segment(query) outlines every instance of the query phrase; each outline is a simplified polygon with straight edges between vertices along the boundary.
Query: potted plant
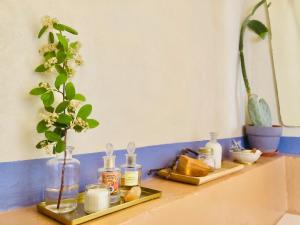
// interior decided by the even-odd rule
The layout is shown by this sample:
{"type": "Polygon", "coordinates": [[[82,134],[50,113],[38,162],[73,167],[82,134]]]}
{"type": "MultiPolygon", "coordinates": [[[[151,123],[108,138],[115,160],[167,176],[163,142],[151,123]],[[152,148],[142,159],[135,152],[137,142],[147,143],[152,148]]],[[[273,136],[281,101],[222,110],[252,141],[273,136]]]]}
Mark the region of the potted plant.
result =
{"type": "Polygon", "coordinates": [[[43,25],[37,37],[40,38],[47,33],[47,43],[38,50],[42,57],[42,62],[35,70],[35,72],[42,73],[45,78],[52,80],[53,84],[46,82],[41,82],[29,92],[32,95],[38,96],[42,102],[43,106],[42,118],[38,123],[36,127],[37,132],[45,136],[36,146],[37,149],[45,149],[56,155],[56,158],[51,159],[47,162],[45,196],[47,207],[53,211],[59,213],[63,213],[71,211],[75,209],[77,205],[77,197],[79,189],[79,160],[72,158],[72,147],[68,146],[67,137],[68,132],[72,130],[79,133],[91,128],[95,128],[99,124],[97,120],[89,118],[92,111],[92,105],[88,104],[82,105],[86,98],[82,94],[78,93],[72,81],[75,71],[76,66],[81,66],[83,61],[79,52],[80,44],[78,41],[70,41],[67,34],[74,35],[78,35],[77,31],[70,27],[60,23],[58,20],[45,16],[43,19],[43,25]]]}
{"type": "Polygon", "coordinates": [[[263,5],[270,6],[270,4],[267,4],[266,0],[262,0],[254,6],[252,11],[245,19],[242,24],[240,32],[239,48],[239,52],[241,63],[241,68],[248,99],[248,111],[251,124],[246,126],[246,134],[251,148],[259,149],[263,151],[264,155],[268,154],[272,154],[277,151],[277,150],[282,132],[282,127],[272,125],[272,119],[271,112],[269,106],[265,100],[252,93],[247,75],[244,55],[243,48],[244,35],[247,28],[248,28],[258,35],[259,38],[264,39],[269,31],[269,29],[261,22],[252,18],[258,8],[263,5]]]}

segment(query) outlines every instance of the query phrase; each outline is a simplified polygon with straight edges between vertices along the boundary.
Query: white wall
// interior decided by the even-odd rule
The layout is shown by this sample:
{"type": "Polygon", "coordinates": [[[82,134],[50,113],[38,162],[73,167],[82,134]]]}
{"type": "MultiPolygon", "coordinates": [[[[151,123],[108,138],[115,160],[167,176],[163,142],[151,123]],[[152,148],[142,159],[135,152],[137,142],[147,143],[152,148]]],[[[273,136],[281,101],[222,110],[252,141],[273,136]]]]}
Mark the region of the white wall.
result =
{"type": "Polygon", "coordinates": [[[110,141],[118,148],[124,148],[128,141],[133,140],[140,146],[207,139],[209,131],[217,130],[222,138],[241,135],[241,129],[244,122],[243,86],[239,72],[238,43],[240,22],[247,8],[243,1],[227,0],[93,0],[87,1],[75,0],[0,0],[0,71],[1,81],[0,96],[1,162],[45,157],[45,153],[34,149],[35,144],[42,136],[35,134],[35,125],[39,118],[38,111],[40,104],[37,98],[27,95],[28,91],[45,77],[32,72],[40,60],[37,50],[43,41],[37,41],[36,35],[40,27],[40,19],[44,14],[59,18],[62,22],[74,27],[80,32],[79,39],[84,44],[82,48],[85,64],[74,79],[78,91],[85,94],[94,107],[94,116],[101,121],[101,127],[79,135],[71,135],[70,144],[75,146],[78,153],[94,152],[104,148],[105,144],[110,141]]]}

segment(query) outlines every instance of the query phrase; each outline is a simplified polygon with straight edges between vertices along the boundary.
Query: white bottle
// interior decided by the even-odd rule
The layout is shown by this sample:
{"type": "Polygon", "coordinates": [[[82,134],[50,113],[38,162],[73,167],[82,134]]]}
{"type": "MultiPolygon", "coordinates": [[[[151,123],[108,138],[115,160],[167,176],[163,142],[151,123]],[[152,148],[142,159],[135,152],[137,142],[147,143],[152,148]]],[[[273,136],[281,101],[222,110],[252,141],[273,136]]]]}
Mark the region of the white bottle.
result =
{"type": "Polygon", "coordinates": [[[210,141],[204,146],[213,149],[213,155],[215,163],[215,169],[217,169],[221,168],[222,156],[222,147],[217,141],[217,133],[213,132],[211,132],[210,135],[210,141]]]}

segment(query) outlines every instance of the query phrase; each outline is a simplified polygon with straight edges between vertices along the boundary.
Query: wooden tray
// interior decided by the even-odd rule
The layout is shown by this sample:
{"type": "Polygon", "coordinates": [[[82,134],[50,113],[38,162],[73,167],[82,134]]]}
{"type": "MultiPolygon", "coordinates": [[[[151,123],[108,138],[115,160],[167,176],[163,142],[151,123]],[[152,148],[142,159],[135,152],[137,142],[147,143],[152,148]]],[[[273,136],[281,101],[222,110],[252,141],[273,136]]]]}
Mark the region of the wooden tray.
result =
{"type": "Polygon", "coordinates": [[[158,175],[166,179],[167,179],[180,182],[185,183],[196,185],[200,185],[216,179],[227,175],[238,171],[244,168],[244,165],[240,164],[230,161],[223,161],[222,164],[222,168],[216,170],[203,177],[195,177],[178,174],[174,172],[171,172],[170,169],[165,169],[161,170],[156,174],[158,175]]]}
{"type": "Polygon", "coordinates": [[[84,200],[83,193],[80,193],[79,196],[78,202],[78,206],[76,210],[72,212],[63,214],[58,214],[51,211],[44,207],[46,206],[45,202],[42,202],[36,206],[39,212],[48,216],[55,220],[56,220],[66,225],[74,225],[83,223],[103,216],[111,213],[116,212],[129,207],[148,201],[153,199],[160,198],[161,196],[161,191],[143,187],[141,187],[142,189],[141,197],[139,199],[128,202],[121,202],[117,204],[112,205],[107,209],[95,213],[89,214],[85,213],[84,210],[83,204],[84,200]]]}

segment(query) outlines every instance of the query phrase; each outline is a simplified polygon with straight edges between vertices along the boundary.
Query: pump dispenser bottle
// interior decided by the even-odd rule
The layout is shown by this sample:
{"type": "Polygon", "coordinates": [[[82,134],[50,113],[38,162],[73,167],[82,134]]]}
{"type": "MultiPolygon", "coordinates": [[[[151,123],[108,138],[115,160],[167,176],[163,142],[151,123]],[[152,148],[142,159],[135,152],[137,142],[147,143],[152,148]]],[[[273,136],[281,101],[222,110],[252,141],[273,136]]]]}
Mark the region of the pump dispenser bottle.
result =
{"type": "Polygon", "coordinates": [[[122,176],[121,180],[122,192],[124,191],[125,192],[135,186],[140,186],[141,182],[141,180],[142,166],[136,163],[136,156],[135,151],[136,147],[134,142],[130,142],[127,147],[126,162],[126,163],[121,166],[121,170],[122,176]]]}
{"type": "Polygon", "coordinates": [[[106,156],[103,156],[104,166],[103,168],[99,168],[98,171],[98,179],[99,183],[102,183],[108,187],[109,187],[110,191],[110,203],[116,203],[120,201],[120,176],[121,178],[120,169],[116,167],[115,166],[115,160],[116,156],[114,155],[113,154],[113,145],[109,142],[106,146],[106,156]]]}
{"type": "Polygon", "coordinates": [[[217,141],[217,133],[215,132],[211,132],[210,135],[210,141],[204,146],[213,149],[213,156],[215,163],[215,169],[217,169],[221,168],[222,156],[222,147],[217,141]]]}

